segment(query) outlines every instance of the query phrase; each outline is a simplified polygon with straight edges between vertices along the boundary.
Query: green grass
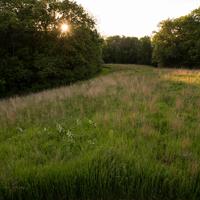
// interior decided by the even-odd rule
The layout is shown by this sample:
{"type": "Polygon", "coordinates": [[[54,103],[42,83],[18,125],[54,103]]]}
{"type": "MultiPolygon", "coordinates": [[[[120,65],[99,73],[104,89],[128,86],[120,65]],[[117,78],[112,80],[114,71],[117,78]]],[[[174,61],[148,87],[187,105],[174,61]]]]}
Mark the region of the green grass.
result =
{"type": "Polygon", "coordinates": [[[62,200],[66,199],[73,200],[87,199],[110,200],[130,200],[198,200],[200,195],[200,71],[194,71],[171,69],[157,69],[146,66],[126,65],[107,65],[100,76],[88,81],[78,83],[70,86],[21,97],[12,98],[0,101],[0,199],[27,200],[62,200]]]}

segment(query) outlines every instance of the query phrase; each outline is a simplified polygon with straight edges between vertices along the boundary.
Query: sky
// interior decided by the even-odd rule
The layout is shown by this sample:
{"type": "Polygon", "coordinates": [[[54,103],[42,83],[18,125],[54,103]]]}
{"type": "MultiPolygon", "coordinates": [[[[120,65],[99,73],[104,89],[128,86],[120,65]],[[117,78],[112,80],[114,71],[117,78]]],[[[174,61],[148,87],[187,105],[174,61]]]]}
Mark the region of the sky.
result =
{"type": "Polygon", "coordinates": [[[173,18],[188,14],[191,11],[199,7],[200,7],[200,0],[76,0],[77,3],[82,5],[91,15],[95,17],[97,23],[97,27],[100,33],[104,36],[118,35],[131,36],[142,37],[146,35],[151,36],[152,32],[156,30],[159,23],[161,21],[168,18],[173,18]]]}

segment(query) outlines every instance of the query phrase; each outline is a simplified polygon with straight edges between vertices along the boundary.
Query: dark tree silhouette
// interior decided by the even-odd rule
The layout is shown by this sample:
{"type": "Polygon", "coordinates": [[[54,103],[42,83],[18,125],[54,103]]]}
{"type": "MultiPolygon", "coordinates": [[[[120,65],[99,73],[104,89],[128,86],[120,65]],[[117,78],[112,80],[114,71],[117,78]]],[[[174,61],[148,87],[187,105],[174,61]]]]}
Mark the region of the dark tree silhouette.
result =
{"type": "Polygon", "coordinates": [[[33,91],[65,84],[90,77],[100,70],[101,58],[101,46],[102,40],[97,32],[95,28],[95,21],[87,13],[83,8],[72,1],[66,0],[62,1],[50,0],[1,0],[0,3],[0,87],[0,96],[9,95],[22,92],[33,91]],[[61,33],[60,28],[61,24],[67,22],[70,26],[70,33],[61,33]]]}
{"type": "Polygon", "coordinates": [[[188,15],[175,19],[169,19],[161,22],[159,26],[160,30],[156,32],[153,38],[153,45],[154,49],[153,54],[153,62],[159,66],[176,67],[186,67],[191,68],[200,67],[200,8],[195,10],[188,15]]]}

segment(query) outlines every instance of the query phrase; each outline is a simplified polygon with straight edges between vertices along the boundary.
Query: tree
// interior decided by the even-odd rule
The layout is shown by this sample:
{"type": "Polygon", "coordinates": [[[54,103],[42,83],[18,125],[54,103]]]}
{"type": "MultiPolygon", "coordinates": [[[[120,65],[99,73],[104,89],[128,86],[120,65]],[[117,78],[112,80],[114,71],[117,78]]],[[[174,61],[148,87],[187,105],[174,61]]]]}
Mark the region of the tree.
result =
{"type": "Polygon", "coordinates": [[[200,37],[199,39],[200,31],[200,8],[193,11],[193,12],[188,15],[174,19],[169,19],[161,22],[159,26],[160,30],[156,32],[153,38],[153,45],[154,49],[153,54],[153,61],[160,66],[177,67],[187,67],[192,68],[200,66],[200,37]]]}
{"type": "Polygon", "coordinates": [[[146,37],[140,38],[140,48],[137,50],[139,51],[138,56],[139,54],[138,59],[138,63],[140,64],[144,64],[151,65],[152,63],[152,49],[151,38],[147,36],[146,37]]]}
{"type": "Polygon", "coordinates": [[[116,63],[135,64],[151,64],[152,50],[151,43],[151,39],[148,37],[146,37],[139,39],[135,37],[127,37],[114,36],[106,38],[106,39],[104,43],[103,52],[103,58],[104,62],[109,63],[116,63]]]}
{"type": "Polygon", "coordinates": [[[0,5],[0,86],[1,96],[24,92],[37,90],[56,86],[91,77],[100,70],[101,64],[101,50],[102,40],[95,27],[95,20],[80,6],[73,1],[65,0],[61,1],[53,0],[1,0],[0,5]],[[70,27],[70,32],[62,34],[60,28],[63,23],[68,23],[70,27]]]}

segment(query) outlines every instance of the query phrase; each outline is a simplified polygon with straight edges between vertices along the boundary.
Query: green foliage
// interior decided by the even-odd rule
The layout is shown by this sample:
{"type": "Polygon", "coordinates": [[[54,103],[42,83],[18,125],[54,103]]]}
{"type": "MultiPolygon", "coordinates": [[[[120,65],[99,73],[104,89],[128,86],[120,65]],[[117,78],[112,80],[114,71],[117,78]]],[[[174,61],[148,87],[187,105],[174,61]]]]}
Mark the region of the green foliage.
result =
{"type": "Polygon", "coordinates": [[[144,37],[140,39],[139,39],[135,37],[127,37],[113,36],[107,38],[104,43],[103,52],[103,60],[107,63],[114,63],[135,64],[151,64],[152,51],[151,40],[149,37],[144,37]]]}
{"type": "Polygon", "coordinates": [[[0,84],[1,92],[1,96],[47,88],[70,83],[74,81],[85,79],[90,77],[97,73],[100,69],[101,61],[101,45],[102,41],[95,28],[95,22],[85,11],[82,7],[71,1],[67,0],[62,1],[48,0],[5,0],[0,2],[0,62],[0,79],[2,83],[0,84]],[[70,31],[65,34],[60,31],[61,24],[67,22],[70,26],[70,31]]]}
{"type": "Polygon", "coordinates": [[[188,15],[175,19],[169,19],[164,21],[160,23],[160,28],[159,32],[156,32],[153,38],[153,44],[154,48],[153,55],[153,62],[159,66],[176,67],[183,67],[194,68],[200,66],[200,37],[199,39],[200,31],[200,8],[195,10],[188,15]]]}

